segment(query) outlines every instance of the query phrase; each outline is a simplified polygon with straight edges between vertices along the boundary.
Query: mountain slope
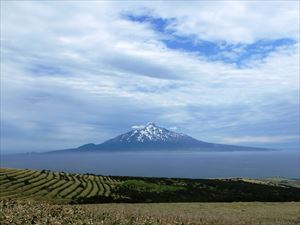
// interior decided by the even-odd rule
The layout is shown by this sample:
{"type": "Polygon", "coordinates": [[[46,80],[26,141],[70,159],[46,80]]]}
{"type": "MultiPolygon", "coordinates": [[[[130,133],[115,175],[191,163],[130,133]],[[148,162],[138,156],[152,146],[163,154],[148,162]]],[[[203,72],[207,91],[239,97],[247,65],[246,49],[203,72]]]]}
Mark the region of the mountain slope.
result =
{"type": "Polygon", "coordinates": [[[213,144],[205,142],[200,141],[191,137],[187,135],[174,132],[161,127],[156,126],[154,123],[148,123],[144,128],[140,129],[136,129],[106,141],[98,146],[99,148],[104,149],[116,150],[121,149],[119,150],[126,149],[153,149],[151,150],[160,149],[171,149],[188,148],[209,147],[213,147],[213,144]]]}

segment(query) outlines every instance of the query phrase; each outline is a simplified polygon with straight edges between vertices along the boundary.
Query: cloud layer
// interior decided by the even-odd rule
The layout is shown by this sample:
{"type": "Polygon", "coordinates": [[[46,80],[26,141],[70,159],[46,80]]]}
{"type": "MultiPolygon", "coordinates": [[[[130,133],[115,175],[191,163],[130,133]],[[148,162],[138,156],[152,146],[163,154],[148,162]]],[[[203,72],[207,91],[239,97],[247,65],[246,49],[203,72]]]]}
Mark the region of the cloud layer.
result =
{"type": "Polygon", "coordinates": [[[126,131],[135,124],[144,124],[150,120],[161,126],[171,127],[205,141],[233,143],[246,143],[255,146],[286,147],[297,147],[299,131],[299,2],[195,2],[187,4],[183,2],[170,3],[166,2],[125,2],[121,4],[114,2],[96,2],[85,4],[78,2],[53,2],[21,1],[11,2],[1,2],[1,149],[6,152],[38,151],[73,147],[90,142],[99,143],[110,137],[126,131]],[[251,50],[256,52],[243,60],[242,66],[235,62],[243,55],[251,50]],[[150,21],[129,19],[128,15],[155,18],[150,21]],[[192,51],[186,46],[191,46],[192,42],[203,47],[192,51]],[[218,46],[212,57],[207,55],[211,46],[218,46]],[[178,42],[183,40],[187,41],[185,47],[178,47],[178,42]],[[254,44],[267,40],[268,45],[254,44]],[[231,61],[225,60],[224,56],[231,57],[231,61]],[[283,43],[275,40],[291,40],[283,43]]]}

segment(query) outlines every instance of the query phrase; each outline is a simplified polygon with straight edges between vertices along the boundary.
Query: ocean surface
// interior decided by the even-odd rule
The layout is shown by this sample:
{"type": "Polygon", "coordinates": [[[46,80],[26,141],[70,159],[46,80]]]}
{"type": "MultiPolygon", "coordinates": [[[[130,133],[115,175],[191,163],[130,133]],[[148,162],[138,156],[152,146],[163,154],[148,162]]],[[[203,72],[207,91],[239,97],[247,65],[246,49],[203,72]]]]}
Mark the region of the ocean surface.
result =
{"type": "Polygon", "coordinates": [[[208,178],[235,177],[248,177],[255,178],[280,176],[290,178],[300,178],[300,158],[299,151],[282,151],[250,152],[178,152],[172,153],[168,152],[116,153],[92,153],[70,154],[30,154],[8,155],[1,155],[1,167],[23,168],[34,169],[47,169],[57,171],[85,173],[91,173],[105,175],[139,176],[158,177],[208,178]]]}

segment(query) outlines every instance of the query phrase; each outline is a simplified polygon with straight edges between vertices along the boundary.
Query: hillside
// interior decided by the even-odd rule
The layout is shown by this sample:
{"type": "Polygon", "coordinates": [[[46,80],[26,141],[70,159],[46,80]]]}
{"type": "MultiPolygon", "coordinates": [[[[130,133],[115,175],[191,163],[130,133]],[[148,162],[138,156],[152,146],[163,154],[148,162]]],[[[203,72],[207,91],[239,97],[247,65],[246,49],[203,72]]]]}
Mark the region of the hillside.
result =
{"type": "Polygon", "coordinates": [[[221,202],[244,201],[300,201],[300,189],[295,187],[290,186],[264,182],[257,182],[240,179],[190,179],[127,177],[103,176],[99,176],[91,174],[78,174],[47,171],[45,170],[41,171],[0,168],[0,199],[10,198],[17,199],[30,199],[45,200],[60,203],[93,203],[116,202],[221,202]]]}

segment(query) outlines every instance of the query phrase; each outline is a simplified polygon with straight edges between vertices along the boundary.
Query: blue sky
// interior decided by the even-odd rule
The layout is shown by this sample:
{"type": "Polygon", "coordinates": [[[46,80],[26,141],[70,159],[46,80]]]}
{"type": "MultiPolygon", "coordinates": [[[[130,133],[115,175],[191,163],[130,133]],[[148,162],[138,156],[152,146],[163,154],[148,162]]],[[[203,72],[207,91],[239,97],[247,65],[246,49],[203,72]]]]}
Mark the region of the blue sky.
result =
{"type": "Polygon", "coordinates": [[[34,151],[42,151],[74,147],[90,142],[99,143],[119,134],[152,121],[161,126],[185,133],[204,141],[229,144],[281,148],[299,148],[299,2],[295,1],[284,2],[276,1],[251,2],[226,1],[172,2],[91,2],[87,5],[82,2],[74,2],[1,1],[1,152],[8,153],[34,151]]]}

